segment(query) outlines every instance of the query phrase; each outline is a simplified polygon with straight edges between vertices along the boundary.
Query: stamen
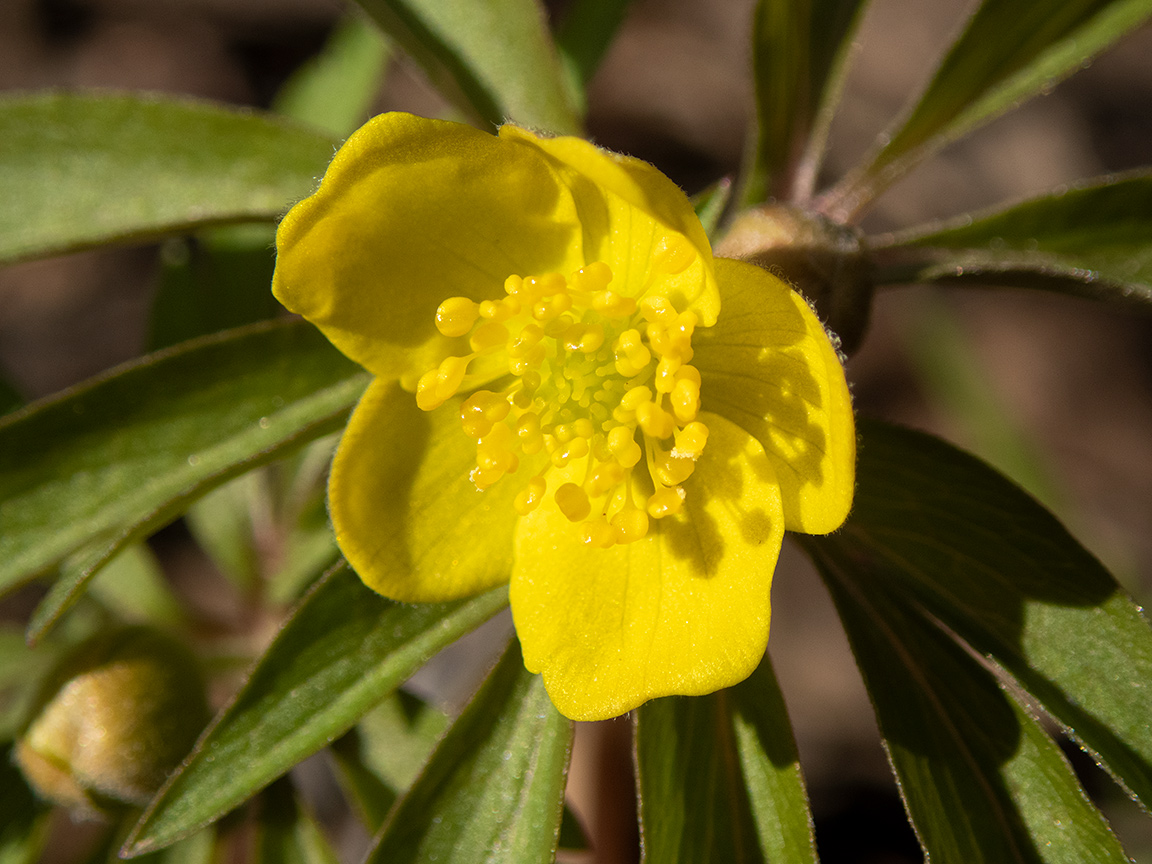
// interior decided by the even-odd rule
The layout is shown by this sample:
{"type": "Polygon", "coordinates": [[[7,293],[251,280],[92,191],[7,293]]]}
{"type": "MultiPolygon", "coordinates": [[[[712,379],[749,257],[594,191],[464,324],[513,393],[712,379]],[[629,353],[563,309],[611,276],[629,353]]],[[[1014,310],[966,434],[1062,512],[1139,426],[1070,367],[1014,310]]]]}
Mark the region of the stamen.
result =
{"type": "Polygon", "coordinates": [[[691,337],[698,319],[691,311],[679,312],[660,290],[661,279],[690,267],[698,253],[685,239],[667,238],[657,245],[647,281],[641,286],[622,286],[632,297],[611,288],[613,273],[605,262],[594,262],[565,277],[554,273],[505,279],[505,297],[476,302],[464,297],[448,298],[436,310],[436,327],[445,337],[467,337],[473,354],[447,357],[416,381],[417,405],[427,411],[440,406],[463,387],[471,360],[485,356],[476,373],[490,375],[506,366],[513,379],[502,391],[478,389],[460,402],[461,430],[476,442],[476,463],[469,476],[478,489],[485,489],[519,468],[520,457],[546,457],[539,473],[528,480],[515,497],[512,508],[523,517],[534,511],[547,498],[549,471],[562,467],[574,481],[550,490],[556,506],[568,520],[581,524],[583,542],[602,548],[646,537],[652,520],[676,515],[686,499],[684,488],[707,441],[708,428],[697,419],[700,409],[700,374],[692,365],[691,337]],[[652,495],[645,497],[631,474],[645,454],[652,495]]]}

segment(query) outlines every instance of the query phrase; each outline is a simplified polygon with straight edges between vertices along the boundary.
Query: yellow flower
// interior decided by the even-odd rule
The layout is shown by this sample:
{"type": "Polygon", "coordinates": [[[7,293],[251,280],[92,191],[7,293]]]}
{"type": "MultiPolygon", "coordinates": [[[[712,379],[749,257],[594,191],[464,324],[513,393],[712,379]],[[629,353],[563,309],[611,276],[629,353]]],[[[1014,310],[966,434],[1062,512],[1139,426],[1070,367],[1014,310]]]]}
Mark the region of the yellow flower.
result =
{"type": "Polygon", "coordinates": [[[471,595],[510,580],[512,613],[528,670],[542,674],[551,699],[565,716],[583,720],[616,716],[656,696],[705,694],[739,682],[756,667],[767,645],[771,579],[785,529],[821,534],[838,528],[850,508],[854,479],[854,429],[848,391],[836,352],[807,304],[772,274],[745,263],[713,258],[707,238],[684,193],[652,166],[572,138],[543,138],[508,125],[496,137],[463,125],[390,113],[368,123],[339,150],[317,192],[290,211],[279,228],[275,296],[318,326],[337,347],[377,376],[351,417],[332,466],[328,503],[340,548],[368,586],[401,602],[439,602],[471,595]]]}

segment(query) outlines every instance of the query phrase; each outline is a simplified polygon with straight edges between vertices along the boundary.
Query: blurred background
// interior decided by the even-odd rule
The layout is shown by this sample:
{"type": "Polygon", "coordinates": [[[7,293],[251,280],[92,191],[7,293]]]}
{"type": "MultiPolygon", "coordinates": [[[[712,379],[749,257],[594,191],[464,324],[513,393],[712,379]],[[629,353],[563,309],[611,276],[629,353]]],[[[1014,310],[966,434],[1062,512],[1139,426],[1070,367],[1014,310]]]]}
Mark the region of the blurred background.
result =
{"type": "MultiPolygon", "coordinates": [[[[870,334],[848,367],[858,411],[933,431],[984,457],[1043,500],[1141,601],[1152,591],[1152,319],[1083,300],[1019,291],[906,287],[879,293],[870,334]]],[[[98,87],[158,91],[266,108],[284,81],[322,47],[345,7],[335,0],[5,0],[0,5],[0,91],[98,87]]],[[[736,170],[748,131],[751,101],[748,38],[753,0],[636,0],[590,89],[588,127],[598,144],[652,161],[691,193],[736,170]]],[[[1082,178],[1152,164],[1152,31],[1145,29],[1062,85],[941,153],[885,194],[862,222],[867,233],[883,233],[1038,193],[1082,178]]],[[[801,555],[787,545],[773,590],[772,656],[789,704],[813,801],[820,851],[826,863],[919,861],[919,849],[905,821],[865,694],[828,597],[801,555]]],[[[0,373],[25,400],[39,398],[140,354],[148,345],[151,308],[163,270],[161,246],[153,245],[88,252],[0,269],[0,373]]],[[[860,32],[825,171],[833,179],[851,166],[915,94],[974,4],[971,0],[873,0],[860,32]]],[[[636,856],[626,721],[581,727],[571,778],[572,801],[596,841],[598,862],[627,861],[636,856]]],[[[406,57],[394,52],[373,109],[449,116],[450,110],[406,57]]],[[[1137,860],[1152,860],[1152,833],[1146,821],[1089,761],[1069,751],[1090,792],[1105,799],[1114,826],[1137,860]]],[[[186,549],[179,531],[156,544],[174,578],[217,584],[206,558],[186,549]]],[[[459,662],[460,652],[442,663],[433,690],[459,662]]],[[[554,2],[548,11],[560,21],[566,4],[554,2]]],[[[353,856],[357,840],[352,831],[344,846],[353,856]]],[[[463,673],[465,691],[478,672],[463,673]]],[[[6,614],[19,614],[17,597],[6,614]]]]}

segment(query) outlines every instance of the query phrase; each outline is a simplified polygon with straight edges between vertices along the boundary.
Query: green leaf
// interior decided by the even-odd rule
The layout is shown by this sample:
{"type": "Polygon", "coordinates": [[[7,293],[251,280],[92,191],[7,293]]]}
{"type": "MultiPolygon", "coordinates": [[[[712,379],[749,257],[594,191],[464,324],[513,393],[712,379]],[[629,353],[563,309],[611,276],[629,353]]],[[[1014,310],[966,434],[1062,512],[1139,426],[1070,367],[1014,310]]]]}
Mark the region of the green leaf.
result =
{"type": "Polygon", "coordinates": [[[917,104],[896,132],[883,138],[867,167],[851,176],[831,196],[836,202],[825,210],[837,218],[852,215],[880,191],[926,156],[1038,93],[1048,92],[1056,83],[1075,72],[1096,55],[1152,17],[1152,3],[1147,0],[984,0],[946,57],[917,104]]]}
{"type": "Polygon", "coordinates": [[[0,98],[0,225],[0,262],[56,254],[111,242],[144,240],[202,225],[246,221],[273,221],[292,203],[310,193],[332,156],[332,140],[272,116],[166,97],[51,92],[0,98]]]}
{"type": "Polygon", "coordinates": [[[494,127],[507,121],[555,133],[579,133],[581,124],[550,36],[542,7],[534,0],[357,0],[380,25],[424,70],[433,84],[459,108],[494,127]]]}
{"type": "Polygon", "coordinates": [[[344,139],[366,120],[372,103],[381,85],[383,74],[391,53],[390,46],[381,31],[359,14],[349,14],[336,25],[320,54],[295,72],[278,93],[272,107],[276,111],[308,124],[337,139],[344,139]]]}
{"type": "Polygon", "coordinates": [[[761,847],[771,864],[817,864],[812,820],[798,754],[784,700],[767,655],[753,675],[729,691],[732,724],[735,735],[735,745],[761,847]]]}
{"type": "Polygon", "coordinates": [[[14,738],[27,721],[42,680],[54,666],[61,653],[62,645],[42,644],[34,650],[28,647],[24,639],[22,629],[10,625],[0,628],[0,742],[7,742],[14,738]]]}
{"type": "Polygon", "coordinates": [[[313,588],[258,663],[244,687],[200,741],[190,758],[152,803],[124,847],[131,856],[163,847],[216,819],[346,731],[441,648],[483,622],[507,603],[505,587],[469,600],[446,604],[404,605],[392,602],[370,591],[346,565],[339,566],[313,588]]]}
{"type": "Polygon", "coordinates": [[[575,0],[567,6],[562,22],[556,32],[556,46],[580,93],[592,78],[625,18],[633,0],[575,0]]]}
{"type": "Polygon", "coordinates": [[[270,289],[275,260],[274,247],[275,229],[269,224],[249,223],[208,228],[189,238],[171,238],[162,246],[160,283],[152,310],[149,339],[150,351],[168,347],[193,338],[275,317],[281,310],[270,289]]]}
{"type": "Polygon", "coordinates": [[[964,217],[947,225],[911,231],[874,246],[880,263],[878,278],[887,282],[967,282],[1042,288],[1106,300],[1152,303],[1152,172],[1144,171],[1115,177],[1100,178],[1071,189],[1063,189],[993,212],[964,217]]]}
{"type": "Polygon", "coordinates": [[[364,864],[402,864],[406,862],[524,862],[552,860],[557,848],[573,725],[554,709],[539,677],[525,671],[517,642],[513,644],[445,737],[417,781],[394,810],[364,864]]]}
{"type": "Polygon", "coordinates": [[[855,562],[820,553],[815,558],[837,606],[870,695],[904,801],[927,857],[941,864],[999,864],[1010,861],[1073,864],[1120,864],[1129,860],[1100,815],[1090,803],[1058,747],[1032,718],[1002,692],[993,675],[926,617],[886,594],[884,581],[855,569],[855,562]]]}
{"type": "Polygon", "coordinates": [[[285,778],[272,784],[261,797],[259,817],[255,826],[254,848],[251,859],[255,864],[339,864],[338,859],[307,809],[298,802],[291,783],[285,778]]]}
{"type": "Polygon", "coordinates": [[[0,420],[0,589],[10,588],[73,555],[67,572],[34,623],[33,632],[40,632],[71,602],[93,572],[121,548],[173,518],[197,496],[288,448],[338,428],[367,383],[367,374],[336,351],[314,328],[302,322],[282,320],[210,337],[143,358],[0,420]]]}
{"type": "Polygon", "coordinates": [[[180,624],[185,620],[183,607],[169,587],[159,563],[149,549],[144,544],[134,544],[125,548],[101,570],[91,584],[90,589],[103,606],[115,613],[118,618],[124,621],[155,624],[169,627],[180,624]]]}
{"type": "Polygon", "coordinates": [[[976,650],[999,663],[1088,749],[1137,797],[1152,802],[1152,695],[1146,683],[1152,679],[1152,633],[1139,608],[1099,563],[1041,506],[978,460],[930,436],[873,422],[861,422],[856,499],[848,523],[834,536],[797,538],[817,558],[836,562],[841,570],[909,595],[976,650]]]}
{"type": "Polygon", "coordinates": [[[867,0],[758,0],[753,25],[753,62],[759,130],[751,181],[747,182],[743,200],[750,205],[770,197],[791,201],[809,198],[818,172],[832,116],[841,91],[849,50],[867,0]]]}
{"type": "Polygon", "coordinates": [[[777,864],[812,864],[816,861],[811,820],[791,729],[770,662],[766,657],[752,677],[736,688],[699,698],[669,697],[648,702],[637,711],[636,750],[642,844],[645,862],[773,862],[777,864]]]}
{"type": "Polygon", "coordinates": [[[446,715],[413,695],[400,691],[366,714],[357,727],[332,745],[332,751],[353,804],[357,807],[368,831],[376,833],[399,793],[411,785],[449,723],[446,715]]]}

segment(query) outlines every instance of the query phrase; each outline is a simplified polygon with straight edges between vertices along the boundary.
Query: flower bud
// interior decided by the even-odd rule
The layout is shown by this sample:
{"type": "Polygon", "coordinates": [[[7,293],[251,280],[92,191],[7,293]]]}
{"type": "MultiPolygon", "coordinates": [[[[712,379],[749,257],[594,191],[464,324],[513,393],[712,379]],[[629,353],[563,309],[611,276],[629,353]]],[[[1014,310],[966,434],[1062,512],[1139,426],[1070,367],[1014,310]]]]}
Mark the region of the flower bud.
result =
{"type": "Polygon", "coordinates": [[[79,815],[93,817],[114,810],[121,804],[144,805],[191,748],[209,718],[203,684],[195,659],[184,646],[148,627],[124,627],[92,637],[71,650],[45,683],[32,718],[16,748],[15,758],[31,786],[45,798],[71,809],[79,815]]]}

